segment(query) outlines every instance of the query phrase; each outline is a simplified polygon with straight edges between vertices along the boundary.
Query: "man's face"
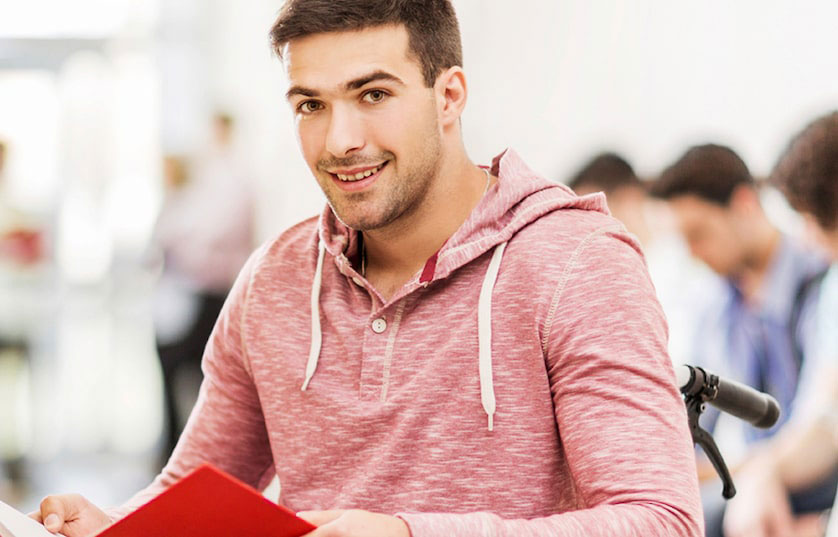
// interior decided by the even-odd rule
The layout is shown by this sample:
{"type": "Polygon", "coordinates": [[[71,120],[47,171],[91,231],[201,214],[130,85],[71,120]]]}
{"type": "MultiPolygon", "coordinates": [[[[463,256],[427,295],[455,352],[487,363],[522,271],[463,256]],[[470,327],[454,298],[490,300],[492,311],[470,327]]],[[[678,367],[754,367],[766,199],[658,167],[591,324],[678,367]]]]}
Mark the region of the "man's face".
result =
{"type": "Polygon", "coordinates": [[[679,228],[693,255],[702,261],[718,274],[725,277],[735,276],[744,266],[746,254],[743,247],[742,234],[739,218],[734,209],[716,204],[692,195],[675,197],[670,203],[676,218],[679,228]]]}
{"type": "Polygon", "coordinates": [[[294,40],[288,44],[284,53],[290,86],[288,100],[294,111],[299,142],[305,159],[338,217],[347,225],[358,230],[380,229],[413,212],[420,207],[435,179],[440,159],[441,143],[434,89],[426,87],[418,62],[408,56],[408,34],[403,26],[382,26],[358,31],[317,34],[294,40]]]}

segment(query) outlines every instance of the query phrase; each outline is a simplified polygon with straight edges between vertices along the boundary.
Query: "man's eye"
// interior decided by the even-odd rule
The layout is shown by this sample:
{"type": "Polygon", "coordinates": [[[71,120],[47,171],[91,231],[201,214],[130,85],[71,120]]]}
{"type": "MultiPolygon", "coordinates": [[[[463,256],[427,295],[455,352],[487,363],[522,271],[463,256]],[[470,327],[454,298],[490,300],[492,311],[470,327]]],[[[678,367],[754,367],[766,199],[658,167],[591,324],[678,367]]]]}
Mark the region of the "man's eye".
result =
{"type": "Polygon", "coordinates": [[[370,103],[378,103],[384,100],[387,95],[385,91],[379,90],[372,90],[367,92],[363,96],[364,100],[370,103]]]}
{"type": "Polygon", "coordinates": [[[322,107],[321,103],[314,101],[304,101],[297,107],[298,111],[304,114],[308,114],[316,111],[321,109],[322,107]]]}

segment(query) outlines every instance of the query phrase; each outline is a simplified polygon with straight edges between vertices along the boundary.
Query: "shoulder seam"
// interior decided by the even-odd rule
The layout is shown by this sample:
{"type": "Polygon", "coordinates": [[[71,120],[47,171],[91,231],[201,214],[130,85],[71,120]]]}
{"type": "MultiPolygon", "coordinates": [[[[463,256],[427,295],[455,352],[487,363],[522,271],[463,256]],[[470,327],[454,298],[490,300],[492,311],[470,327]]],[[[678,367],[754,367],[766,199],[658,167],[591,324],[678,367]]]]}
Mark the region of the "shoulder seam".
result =
{"type": "Polygon", "coordinates": [[[558,308],[559,302],[571,273],[576,267],[581,253],[585,248],[593,239],[610,231],[623,231],[623,226],[618,222],[613,222],[600,227],[588,233],[582,241],[578,244],[566,266],[559,280],[556,285],[548,312],[545,324],[545,329],[541,341],[542,355],[547,356],[547,346],[553,323],[555,314],[558,308]]]}

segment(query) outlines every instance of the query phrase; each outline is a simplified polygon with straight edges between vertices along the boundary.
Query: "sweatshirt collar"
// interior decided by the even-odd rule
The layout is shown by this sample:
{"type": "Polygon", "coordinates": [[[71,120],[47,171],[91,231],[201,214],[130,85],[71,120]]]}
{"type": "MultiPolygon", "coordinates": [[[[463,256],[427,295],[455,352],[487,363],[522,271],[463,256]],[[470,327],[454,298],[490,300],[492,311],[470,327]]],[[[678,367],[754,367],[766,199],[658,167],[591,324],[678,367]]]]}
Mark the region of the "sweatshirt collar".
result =
{"type": "MultiPolygon", "coordinates": [[[[499,178],[478,203],[463,224],[427,262],[408,286],[428,285],[432,281],[447,277],[455,270],[509,239],[522,228],[546,214],[559,209],[580,209],[609,213],[602,193],[579,197],[564,185],[544,178],[530,168],[513,149],[506,149],[491,161],[490,172],[499,178]]],[[[335,258],[345,272],[350,260],[356,260],[358,256],[359,233],[340,222],[328,204],[321,214],[319,225],[320,240],[328,254],[335,258]]]]}

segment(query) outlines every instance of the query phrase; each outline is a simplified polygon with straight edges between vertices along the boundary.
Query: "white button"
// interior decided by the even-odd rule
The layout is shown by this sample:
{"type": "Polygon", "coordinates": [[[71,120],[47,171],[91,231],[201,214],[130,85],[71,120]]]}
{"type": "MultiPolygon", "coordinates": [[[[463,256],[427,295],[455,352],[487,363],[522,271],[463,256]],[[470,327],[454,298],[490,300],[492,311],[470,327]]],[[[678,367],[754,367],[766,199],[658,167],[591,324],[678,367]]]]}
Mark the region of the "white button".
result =
{"type": "Polygon", "coordinates": [[[374,332],[379,334],[384,332],[386,330],[387,326],[386,320],[382,318],[378,318],[372,322],[372,329],[374,332]]]}
{"type": "Polygon", "coordinates": [[[353,282],[359,286],[363,287],[363,282],[361,279],[356,276],[352,278],[353,282]]]}

